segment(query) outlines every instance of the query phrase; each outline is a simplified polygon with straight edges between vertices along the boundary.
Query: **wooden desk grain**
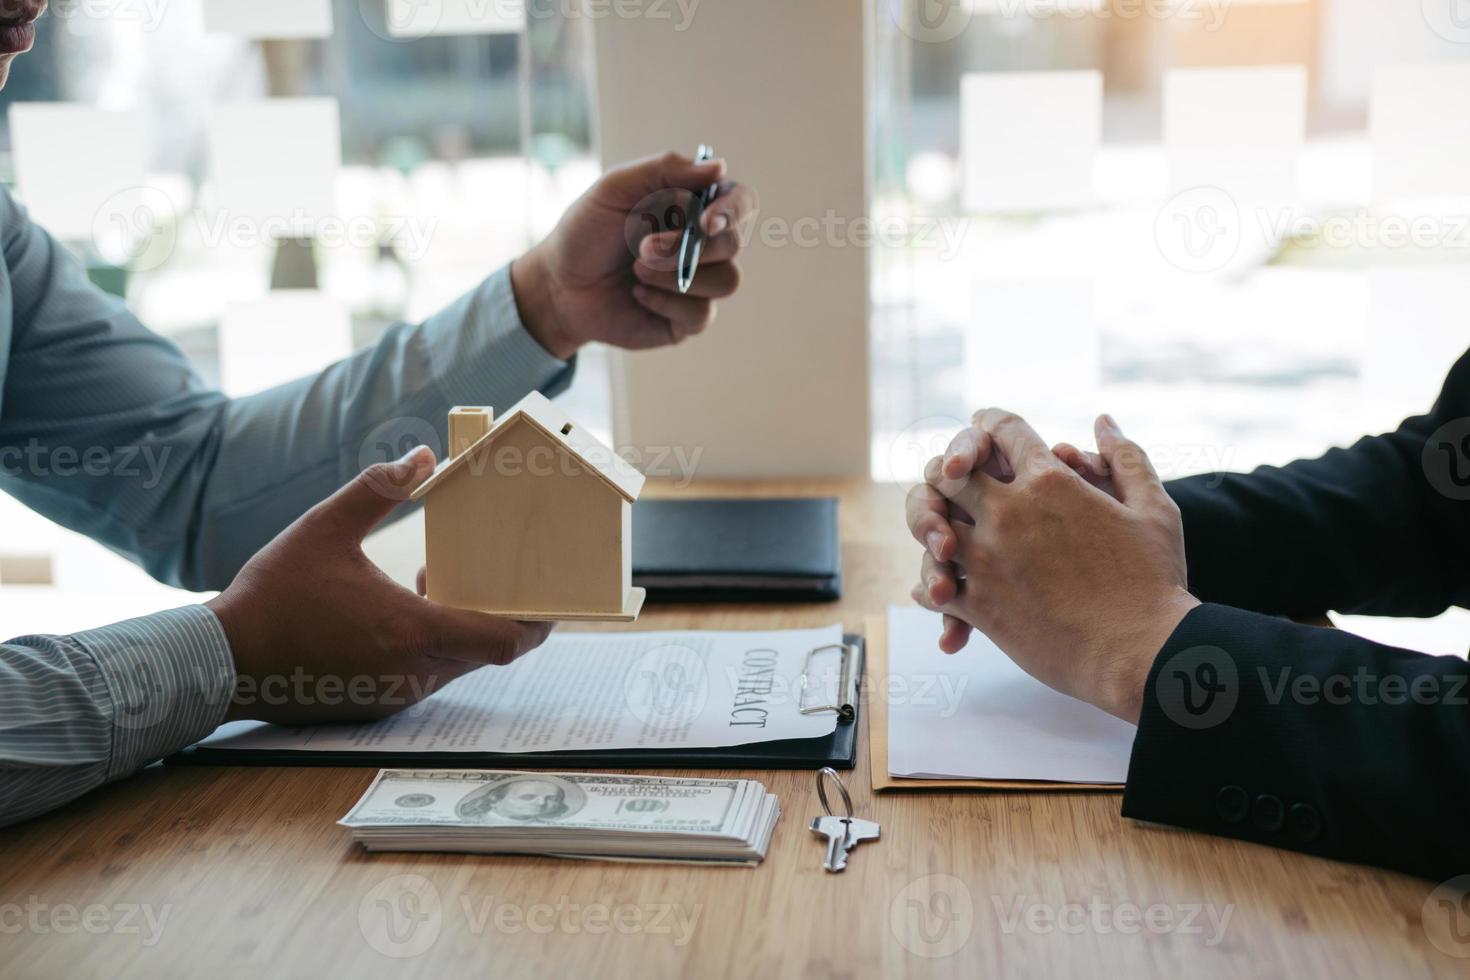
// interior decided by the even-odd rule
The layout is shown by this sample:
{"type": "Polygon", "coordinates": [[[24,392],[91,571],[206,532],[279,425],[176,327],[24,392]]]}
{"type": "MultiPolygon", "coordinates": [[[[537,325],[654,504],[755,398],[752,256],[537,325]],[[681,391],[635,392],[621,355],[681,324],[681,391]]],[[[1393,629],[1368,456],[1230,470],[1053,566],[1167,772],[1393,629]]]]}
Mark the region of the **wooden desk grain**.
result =
{"type": "MultiPolygon", "coordinates": [[[[1462,975],[1470,960],[1450,958],[1429,943],[1420,914],[1433,883],[1239,843],[1123,821],[1117,795],[969,793],[871,794],[865,757],[849,779],[859,809],[882,820],[883,841],[857,850],[843,876],[826,875],[806,820],[816,812],[810,772],[750,773],[779,794],[785,811],[767,861],[757,870],[638,866],[470,856],[363,854],[334,823],[369,783],[368,769],[152,769],[58,813],[0,833],[0,977],[494,976],[888,977],[893,976],[1339,976],[1462,975]]],[[[906,597],[919,554],[903,529],[899,488],[812,482],[754,487],[701,485],[701,493],[842,494],[847,596],[839,606],[653,610],[640,628],[803,626],[842,620],[850,628],[906,597]]]]}

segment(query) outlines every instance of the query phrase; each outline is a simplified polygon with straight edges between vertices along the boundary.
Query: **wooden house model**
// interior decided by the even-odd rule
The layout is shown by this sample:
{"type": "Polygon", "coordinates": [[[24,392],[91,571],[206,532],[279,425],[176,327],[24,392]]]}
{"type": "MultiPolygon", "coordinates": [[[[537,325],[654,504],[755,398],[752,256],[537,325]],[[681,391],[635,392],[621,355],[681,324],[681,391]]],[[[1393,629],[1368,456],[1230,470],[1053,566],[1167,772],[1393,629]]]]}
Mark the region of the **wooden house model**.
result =
{"type": "Polygon", "coordinates": [[[450,411],[448,458],[411,497],[425,503],[427,592],[431,601],[526,621],[557,620],[635,621],[646,593],[631,586],[631,508],[645,484],[643,475],[539,394],[533,392],[497,421],[490,408],[462,407],[450,411]]]}

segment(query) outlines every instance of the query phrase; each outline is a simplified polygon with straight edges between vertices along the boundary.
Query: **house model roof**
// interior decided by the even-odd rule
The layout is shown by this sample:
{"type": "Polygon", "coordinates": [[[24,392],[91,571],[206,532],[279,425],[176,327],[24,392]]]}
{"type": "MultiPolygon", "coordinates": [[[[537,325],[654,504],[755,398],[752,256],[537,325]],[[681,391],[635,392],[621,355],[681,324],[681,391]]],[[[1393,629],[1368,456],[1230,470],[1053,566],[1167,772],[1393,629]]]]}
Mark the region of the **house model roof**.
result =
{"type": "Polygon", "coordinates": [[[442,463],[436,472],[412,494],[411,500],[421,500],[472,457],[514,426],[521,424],[532,425],[631,503],[636,501],[645,483],[643,474],[564,413],[539,392],[532,392],[514,406],[466,451],[442,463]]]}

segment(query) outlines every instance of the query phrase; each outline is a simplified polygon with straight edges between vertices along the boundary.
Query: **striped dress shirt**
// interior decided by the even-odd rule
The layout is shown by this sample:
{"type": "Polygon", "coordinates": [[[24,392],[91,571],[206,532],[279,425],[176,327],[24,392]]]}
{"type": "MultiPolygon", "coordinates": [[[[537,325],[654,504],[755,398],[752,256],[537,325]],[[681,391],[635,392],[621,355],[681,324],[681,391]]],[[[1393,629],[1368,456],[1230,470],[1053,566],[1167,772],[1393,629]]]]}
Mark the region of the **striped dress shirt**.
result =
{"type": "MultiPolygon", "coordinates": [[[[378,343],[310,377],[250,397],[231,399],[205,385],[176,346],[142,327],[121,302],[93,287],[77,261],[0,190],[0,489],[59,524],[83,533],[143,566],[159,580],[198,591],[223,589],[251,556],[285,527],[372,462],[394,459],[420,443],[442,450],[447,441],[447,412],[456,403],[511,405],[534,388],[553,395],[568,385],[574,367],[551,356],[522,328],[506,268],[422,324],[395,324],[378,343]]],[[[190,606],[67,636],[26,636],[0,644],[0,826],[41,813],[185,747],[210,733],[224,717],[236,678],[229,646],[217,618],[203,606],[190,606]]]]}

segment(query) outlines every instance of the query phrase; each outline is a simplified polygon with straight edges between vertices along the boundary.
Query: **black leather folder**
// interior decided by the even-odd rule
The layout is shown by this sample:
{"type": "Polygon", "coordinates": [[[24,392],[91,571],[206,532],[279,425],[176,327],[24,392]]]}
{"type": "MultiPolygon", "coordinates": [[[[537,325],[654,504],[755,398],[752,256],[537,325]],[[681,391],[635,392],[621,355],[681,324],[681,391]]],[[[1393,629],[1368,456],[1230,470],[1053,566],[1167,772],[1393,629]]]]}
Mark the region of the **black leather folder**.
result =
{"type": "Polygon", "coordinates": [[[828,766],[842,770],[855,767],[866,643],[861,636],[849,635],[843,638],[850,650],[852,680],[838,715],[838,725],[832,735],[815,739],[787,740],[721,748],[676,750],[654,749],[513,754],[478,752],[426,752],[422,753],[306,750],[274,751],[223,749],[195,746],[166,759],[167,764],[192,765],[406,768],[552,769],[569,770],[621,769],[818,769],[828,766]]]}
{"type": "Polygon", "coordinates": [[[646,589],[648,602],[812,602],[837,600],[841,596],[842,582],[837,499],[648,499],[635,504],[633,519],[632,585],[646,589]]]}

